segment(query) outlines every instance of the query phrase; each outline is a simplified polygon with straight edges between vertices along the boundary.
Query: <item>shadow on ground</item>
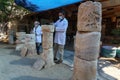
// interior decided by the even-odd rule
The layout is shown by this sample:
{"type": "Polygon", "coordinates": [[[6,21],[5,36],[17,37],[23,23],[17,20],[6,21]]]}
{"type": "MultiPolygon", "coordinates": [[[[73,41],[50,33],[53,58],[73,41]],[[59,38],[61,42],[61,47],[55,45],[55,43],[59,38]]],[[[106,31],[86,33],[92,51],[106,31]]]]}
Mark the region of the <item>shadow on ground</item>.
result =
{"type": "Polygon", "coordinates": [[[103,71],[103,68],[108,68],[113,69],[112,71],[111,69],[111,72],[112,74],[117,73],[119,72],[115,72],[114,73],[114,67],[119,68],[119,67],[114,66],[120,62],[118,58],[118,60],[113,58],[101,58],[100,60],[99,58],[98,65],[98,74],[101,78],[97,80],[119,80],[114,77],[106,73],[106,71],[103,71]],[[104,79],[101,79],[102,78],[104,79]]]}
{"type": "Polygon", "coordinates": [[[19,65],[28,66],[32,66],[36,60],[37,59],[25,58],[20,58],[22,59],[12,61],[11,63],[10,61],[10,64],[15,65],[19,65]]]}
{"type": "Polygon", "coordinates": [[[21,76],[21,77],[10,79],[13,80],[57,80],[59,79],[54,79],[42,78],[35,77],[27,76],[21,76]]]}
{"type": "Polygon", "coordinates": [[[20,53],[20,51],[12,50],[14,51],[10,52],[10,55],[21,56],[20,53]]]}

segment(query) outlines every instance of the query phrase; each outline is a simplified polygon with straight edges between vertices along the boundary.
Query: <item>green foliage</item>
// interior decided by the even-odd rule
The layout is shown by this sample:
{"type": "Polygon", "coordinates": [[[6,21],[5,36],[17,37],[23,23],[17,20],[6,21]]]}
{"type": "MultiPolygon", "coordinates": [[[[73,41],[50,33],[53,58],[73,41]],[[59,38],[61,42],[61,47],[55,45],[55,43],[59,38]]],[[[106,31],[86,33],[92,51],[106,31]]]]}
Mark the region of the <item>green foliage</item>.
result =
{"type": "Polygon", "coordinates": [[[14,0],[0,0],[0,21],[2,22],[6,22],[10,20],[11,19],[15,18],[16,16],[19,17],[23,16],[28,13],[30,12],[25,9],[16,5],[14,2],[14,0]]]}
{"type": "Polygon", "coordinates": [[[120,42],[120,41],[115,39],[110,41],[112,42],[110,43],[115,44],[119,44],[120,42]]]}
{"type": "Polygon", "coordinates": [[[115,36],[120,36],[120,28],[115,28],[117,29],[113,29],[111,33],[115,36]]]}

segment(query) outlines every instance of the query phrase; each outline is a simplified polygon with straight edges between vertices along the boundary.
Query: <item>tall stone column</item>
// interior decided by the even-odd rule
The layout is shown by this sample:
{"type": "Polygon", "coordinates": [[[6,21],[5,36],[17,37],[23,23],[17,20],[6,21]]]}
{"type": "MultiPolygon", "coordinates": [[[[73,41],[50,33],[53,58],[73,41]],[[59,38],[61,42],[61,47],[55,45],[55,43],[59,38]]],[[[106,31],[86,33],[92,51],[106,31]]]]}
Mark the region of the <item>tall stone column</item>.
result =
{"type": "Polygon", "coordinates": [[[43,57],[42,57],[46,63],[45,68],[50,67],[54,65],[53,54],[53,38],[54,26],[52,25],[42,25],[43,37],[42,45],[43,49],[43,57]]]}
{"type": "Polygon", "coordinates": [[[42,25],[43,38],[42,36],[43,39],[42,40],[43,53],[41,54],[41,58],[37,60],[33,66],[35,68],[39,70],[41,70],[44,66],[44,68],[48,68],[54,65],[53,54],[53,38],[54,26],[52,25],[42,25]]]}
{"type": "Polygon", "coordinates": [[[74,65],[74,69],[73,80],[97,80],[97,59],[99,55],[100,42],[101,32],[101,23],[102,15],[101,4],[98,2],[87,1],[87,2],[82,3],[79,7],[78,14],[77,31],[76,35],[75,48],[74,65]]]}

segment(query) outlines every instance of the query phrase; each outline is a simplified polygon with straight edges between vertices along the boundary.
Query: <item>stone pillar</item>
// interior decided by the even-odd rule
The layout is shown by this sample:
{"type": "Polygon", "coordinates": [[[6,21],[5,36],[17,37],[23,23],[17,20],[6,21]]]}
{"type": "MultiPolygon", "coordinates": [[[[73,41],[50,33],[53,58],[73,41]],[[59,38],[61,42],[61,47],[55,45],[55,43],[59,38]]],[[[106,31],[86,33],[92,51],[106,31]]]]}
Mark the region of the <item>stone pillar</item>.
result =
{"type": "Polygon", "coordinates": [[[8,26],[7,24],[8,28],[8,32],[7,30],[8,36],[8,40],[9,44],[14,44],[14,32],[13,27],[11,22],[8,22],[8,26]]]}
{"type": "Polygon", "coordinates": [[[8,40],[9,44],[14,44],[14,30],[13,29],[9,29],[8,32],[8,40]]]}
{"type": "Polygon", "coordinates": [[[42,25],[43,37],[42,48],[43,46],[43,57],[42,57],[46,63],[45,68],[50,67],[54,65],[53,54],[53,38],[54,26],[52,25],[42,25]]]}
{"type": "Polygon", "coordinates": [[[97,80],[97,60],[99,53],[100,44],[101,32],[101,23],[102,15],[101,4],[98,2],[87,1],[83,3],[79,6],[78,14],[77,31],[75,43],[75,48],[74,65],[74,69],[73,80],[97,80]]]}
{"type": "Polygon", "coordinates": [[[52,25],[42,25],[43,38],[42,36],[43,40],[42,41],[43,53],[41,54],[41,58],[36,61],[33,66],[35,69],[40,70],[44,67],[44,68],[48,68],[54,65],[53,54],[53,38],[54,26],[52,25]]]}

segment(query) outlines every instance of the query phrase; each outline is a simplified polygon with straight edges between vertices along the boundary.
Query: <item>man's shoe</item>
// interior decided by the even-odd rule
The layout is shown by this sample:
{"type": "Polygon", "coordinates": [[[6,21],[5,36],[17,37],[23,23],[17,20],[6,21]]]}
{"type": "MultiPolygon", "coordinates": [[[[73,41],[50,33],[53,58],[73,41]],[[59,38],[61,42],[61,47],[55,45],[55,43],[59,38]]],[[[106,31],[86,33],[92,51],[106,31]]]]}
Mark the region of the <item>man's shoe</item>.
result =
{"type": "Polygon", "coordinates": [[[55,58],[54,57],[54,61],[57,61],[59,59],[55,58]]]}
{"type": "Polygon", "coordinates": [[[63,60],[59,60],[55,63],[58,64],[59,64],[63,62],[63,60]]]}

